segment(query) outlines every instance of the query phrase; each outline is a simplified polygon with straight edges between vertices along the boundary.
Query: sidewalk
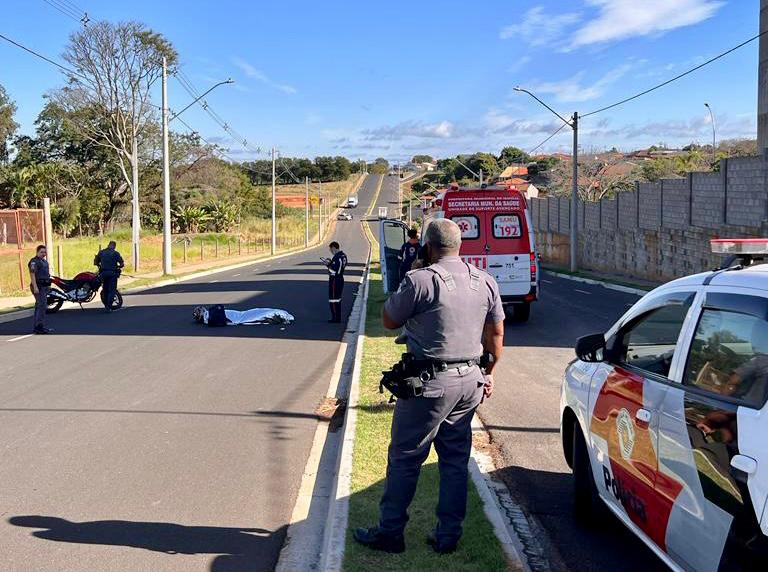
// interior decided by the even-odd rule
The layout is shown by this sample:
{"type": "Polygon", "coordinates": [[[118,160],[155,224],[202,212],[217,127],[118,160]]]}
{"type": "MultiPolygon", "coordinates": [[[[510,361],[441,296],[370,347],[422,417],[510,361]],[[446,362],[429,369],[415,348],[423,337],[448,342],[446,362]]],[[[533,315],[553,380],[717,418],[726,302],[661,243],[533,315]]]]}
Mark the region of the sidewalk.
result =
{"type": "Polygon", "coordinates": [[[651,291],[663,283],[654,281],[590,270],[579,270],[575,272],[571,272],[568,268],[542,262],[542,269],[546,271],[567,277],[579,278],[645,291],[651,291]]]}

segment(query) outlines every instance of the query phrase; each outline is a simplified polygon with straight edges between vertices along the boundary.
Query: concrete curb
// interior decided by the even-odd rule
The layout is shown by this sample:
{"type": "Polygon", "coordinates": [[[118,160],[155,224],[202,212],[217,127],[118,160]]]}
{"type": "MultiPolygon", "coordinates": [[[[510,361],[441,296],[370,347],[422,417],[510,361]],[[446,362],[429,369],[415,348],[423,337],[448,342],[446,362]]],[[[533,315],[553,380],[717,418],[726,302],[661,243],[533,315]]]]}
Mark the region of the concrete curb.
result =
{"type": "MultiPolygon", "coordinates": [[[[351,409],[348,405],[345,412],[344,433],[330,433],[328,422],[318,421],[312,446],[303,474],[298,495],[291,516],[285,541],[275,568],[276,572],[292,572],[296,570],[322,570],[332,541],[329,530],[338,530],[338,525],[332,526],[340,517],[346,522],[346,510],[339,512],[337,505],[338,477],[343,463],[341,453],[346,445],[347,435],[346,426],[349,422],[351,409]]],[[[354,385],[352,379],[359,359],[361,330],[365,323],[368,276],[372,251],[369,245],[365,272],[359,283],[358,292],[337,357],[326,396],[347,399],[354,385]]],[[[343,544],[339,558],[343,557],[343,544]]],[[[379,196],[377,191],[373,201],[379,196]]]]}
{"type": "Polygon", "coordinates": [[[643,296],[651,291],[616,284],[606,281],[586,278],[544,269],[543,271],[554,276],[578,282],[602,286],[609,289],[625,293],[634,294],[639,296],[643,296]]]}

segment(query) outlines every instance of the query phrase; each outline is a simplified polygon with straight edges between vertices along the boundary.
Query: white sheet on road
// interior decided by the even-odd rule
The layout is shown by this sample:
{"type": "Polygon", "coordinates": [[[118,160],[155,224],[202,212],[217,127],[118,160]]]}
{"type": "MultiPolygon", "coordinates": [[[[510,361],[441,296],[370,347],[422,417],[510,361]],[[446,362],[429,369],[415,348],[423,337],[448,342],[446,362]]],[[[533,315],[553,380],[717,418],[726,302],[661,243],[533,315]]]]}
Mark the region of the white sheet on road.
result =
{"type": "MultiPolygon", "coordinates": [[[[295,320],[294,316],[284,310],[269,308],[252,308],[252,309],[241,311],[229,309],[225,309],[225,314],[228,321],[228,325],[254,325],[274,323],[283,323],[290,324],[295,320]]],[[[207,324],[208,320],[208,311],[204,311],[204,323],[207,324]]]]}

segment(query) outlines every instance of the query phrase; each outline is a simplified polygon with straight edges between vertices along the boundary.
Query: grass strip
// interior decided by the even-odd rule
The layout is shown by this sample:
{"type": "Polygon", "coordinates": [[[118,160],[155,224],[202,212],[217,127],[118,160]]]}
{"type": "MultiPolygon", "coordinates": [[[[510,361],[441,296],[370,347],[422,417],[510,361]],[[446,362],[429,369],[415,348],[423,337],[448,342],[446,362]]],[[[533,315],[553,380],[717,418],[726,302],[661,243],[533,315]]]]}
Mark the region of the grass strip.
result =
{"type": "Polygon", "coordinates": [[[457,551],[450,555],[437,555],[425,544],[425,538],[435,525],[434,511],[438,500],[439,480],[437,460],[434,449],[423,467],[416,495],[409,511],[410,521],[406,531],[407,550],[404,554],[394,555],[371,551],[355,543],[350,532],[353,528],[372,526],[378,522],[378,506],[383,490],[392,415],[394,405],[388,403],[389,394],[379,394],[378,386],[382,370],[388,369],[398,359],[402,349],[393,343],[395,334],[383,328],[380,318],[382,307],[386,298],[382,291],[381,274],[375,242],[372,257],[366,327],[361,373],[356,436],[355,440],[348,534],[343,569],[349,572],[381,571],[501,571],[509,569],[502,548],[484,514],[481,500],[470,480],[467,518],[464,524],[464,535],[457,551]]]}

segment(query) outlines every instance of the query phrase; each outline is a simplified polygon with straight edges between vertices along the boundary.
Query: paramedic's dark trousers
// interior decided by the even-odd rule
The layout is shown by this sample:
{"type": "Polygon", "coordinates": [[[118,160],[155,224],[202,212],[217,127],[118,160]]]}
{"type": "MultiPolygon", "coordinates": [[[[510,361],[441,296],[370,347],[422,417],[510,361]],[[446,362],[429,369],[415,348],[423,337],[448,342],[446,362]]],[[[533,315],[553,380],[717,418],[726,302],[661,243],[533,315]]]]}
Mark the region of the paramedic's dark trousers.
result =
{"type": "Polygon", "coordinates": [[[38,293],[34,295],[35,299],[34,316],[34,330],[42,330],[45,326],[45,321],[47,306],[47,296],[49,291],[49,287],[38,287],[38,293]]]}
{"type": "Polygon", "coordinates": [[[103,283],[102,287],[103,289],[103,294],[102,301],[106,309],[109,310],[112,308],[112,303],[116,294],[119,275],[117,272],[111,271],[103,271],[101,275],[103,283]]]}
{"type": "Polygon", "coordinates": [[[384,495],[380,503],[380,527],[385,534],[402,534],[408,520],[407,510],[414,496],[422,464],[426,459],[433,441],[437,452],[440,477],[439,501],[436,513],[438,521],[436,533],[439,542],[450,543],[457,541],[462,533],[462,525],[466,512],[469,456],[471,449],[471,421],[475,410],[481,401],[483,379],[478,367],[464,367],[461,371],[454,369],[437,374],[438,378],[425,385],[423,397],[397,400],[394,413],[384,495]]]}
{"type": "Polygon", "coordinates": [[[342,276],[333,276],[329,278],[329,303],[331,314],[331,320],[335,322],[341,322],[341,309],[342,295],[344,287],[344,280],[342,276]]]}

